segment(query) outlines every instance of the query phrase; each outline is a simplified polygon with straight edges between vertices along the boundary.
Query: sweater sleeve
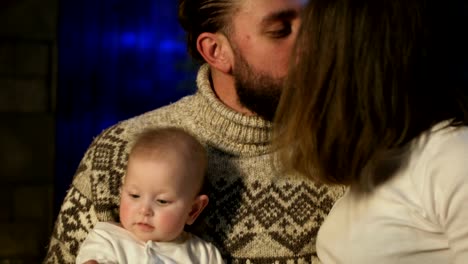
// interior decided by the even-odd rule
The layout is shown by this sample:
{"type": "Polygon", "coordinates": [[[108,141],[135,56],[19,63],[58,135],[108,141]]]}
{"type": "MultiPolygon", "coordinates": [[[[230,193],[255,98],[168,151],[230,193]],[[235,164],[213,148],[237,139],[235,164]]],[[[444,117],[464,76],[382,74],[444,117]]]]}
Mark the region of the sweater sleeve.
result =
{"type": "Polygon", "coordinates": [[[426,184],[430,207],[431,212],[438,225],[444,230],[449,242],[449,246],[453,253],[454,257],[453,263],[468,263],[468,133],[465,129],[449,135],[449,139],[442,142],[432,154],[427,164],[427,180],[426,184]]]}
{"type": "Polygon", "coordinates": [[[123,138],[123,129],[116,126],[114,126],[100,134],[93,142],[86,152],[76,172],[71,185],[63,202],[53,230],[44,263],[75,263],[75,259],[81,244],[85,239],[90,229],[99,221],[117,221],[118,213],[118,200],[119,192],[127,158],[125,150],[126,142],[123,138]]]}

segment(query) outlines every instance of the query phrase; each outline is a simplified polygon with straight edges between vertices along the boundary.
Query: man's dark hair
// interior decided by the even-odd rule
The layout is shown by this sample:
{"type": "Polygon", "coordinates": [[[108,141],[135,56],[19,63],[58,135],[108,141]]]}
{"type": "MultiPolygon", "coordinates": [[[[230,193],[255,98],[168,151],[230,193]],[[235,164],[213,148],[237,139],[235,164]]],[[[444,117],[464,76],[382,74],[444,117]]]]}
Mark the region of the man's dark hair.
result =
{"type": "Polygon", "coordinates": [[[187,42],[188,52],[196,62],[203,63],[204,59],[199,53],[197,49],[197,39],[200,34],[204,32],[208,32],[213,33],[218,32],[222,32],[226,34],[230,31],[231,25],[230,18],[239,4],[240,0],[179,0],[179,5],[178,18],[179,22],[187,34],[187,42]]]}

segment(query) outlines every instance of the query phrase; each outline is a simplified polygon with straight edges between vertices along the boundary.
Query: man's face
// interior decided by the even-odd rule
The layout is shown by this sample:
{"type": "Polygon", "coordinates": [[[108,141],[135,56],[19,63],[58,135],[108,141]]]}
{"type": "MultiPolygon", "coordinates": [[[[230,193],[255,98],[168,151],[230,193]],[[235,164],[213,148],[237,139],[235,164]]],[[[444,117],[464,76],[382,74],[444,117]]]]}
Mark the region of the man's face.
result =
{"type": "Polygon", "coordinates": [[[300,23],[299,13],[304,1],[298,0],[241,0],[241,7],[233,17],[233,29],[229,37],[234,55],[234,60],[233,72],[240,103],[260,116],[268,120],[273,119],[287,72],[292,50],[300,23]]]}

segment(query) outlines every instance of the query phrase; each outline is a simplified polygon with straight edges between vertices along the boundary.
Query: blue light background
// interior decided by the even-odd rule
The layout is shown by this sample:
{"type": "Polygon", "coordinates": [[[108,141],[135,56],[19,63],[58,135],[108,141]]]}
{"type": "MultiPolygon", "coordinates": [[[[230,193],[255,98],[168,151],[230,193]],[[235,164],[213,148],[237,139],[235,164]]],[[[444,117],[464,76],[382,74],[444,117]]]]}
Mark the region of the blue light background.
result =
{"type": "Polygon", "coordinates": [[[187,54],[183,31],[177,21],[177,0],[67,0],[60,2],[59,17],[58,61],[57,116],[56,139],[56,172],[54,209],[57,213],[80,161],[93,138],[106,128],[120,121],[178,100],[182,96],[193,93],[195,89],[195,68],[187,54]]]}

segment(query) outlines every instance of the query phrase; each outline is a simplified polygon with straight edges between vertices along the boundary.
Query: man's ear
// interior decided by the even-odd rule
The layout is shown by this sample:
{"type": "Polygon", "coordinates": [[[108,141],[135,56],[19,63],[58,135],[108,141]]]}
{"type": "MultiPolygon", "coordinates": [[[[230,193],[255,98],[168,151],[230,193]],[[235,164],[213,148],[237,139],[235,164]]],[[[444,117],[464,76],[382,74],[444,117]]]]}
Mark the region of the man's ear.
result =
{"type": "Polygon", "coordinates": [[[207,205],[209,201],[209,199],[207,195],[201,194],[203,195],[198,195],[195,199],[192,205],[191,211],[190,211],[187,219],[186,224],[189,225],[193,224],[197,218],[203,210],[207,205]]]}
{"type": "Polygon", "coordinates": [[[204,32],[198,36],[197,41],[197,49],[202,56],[208,64],[220,71],[224,73],[230,73],[232,69],[233,55],[232,48],[229,41],[226,36],[220,33],[214,33],[204,32]]]}

